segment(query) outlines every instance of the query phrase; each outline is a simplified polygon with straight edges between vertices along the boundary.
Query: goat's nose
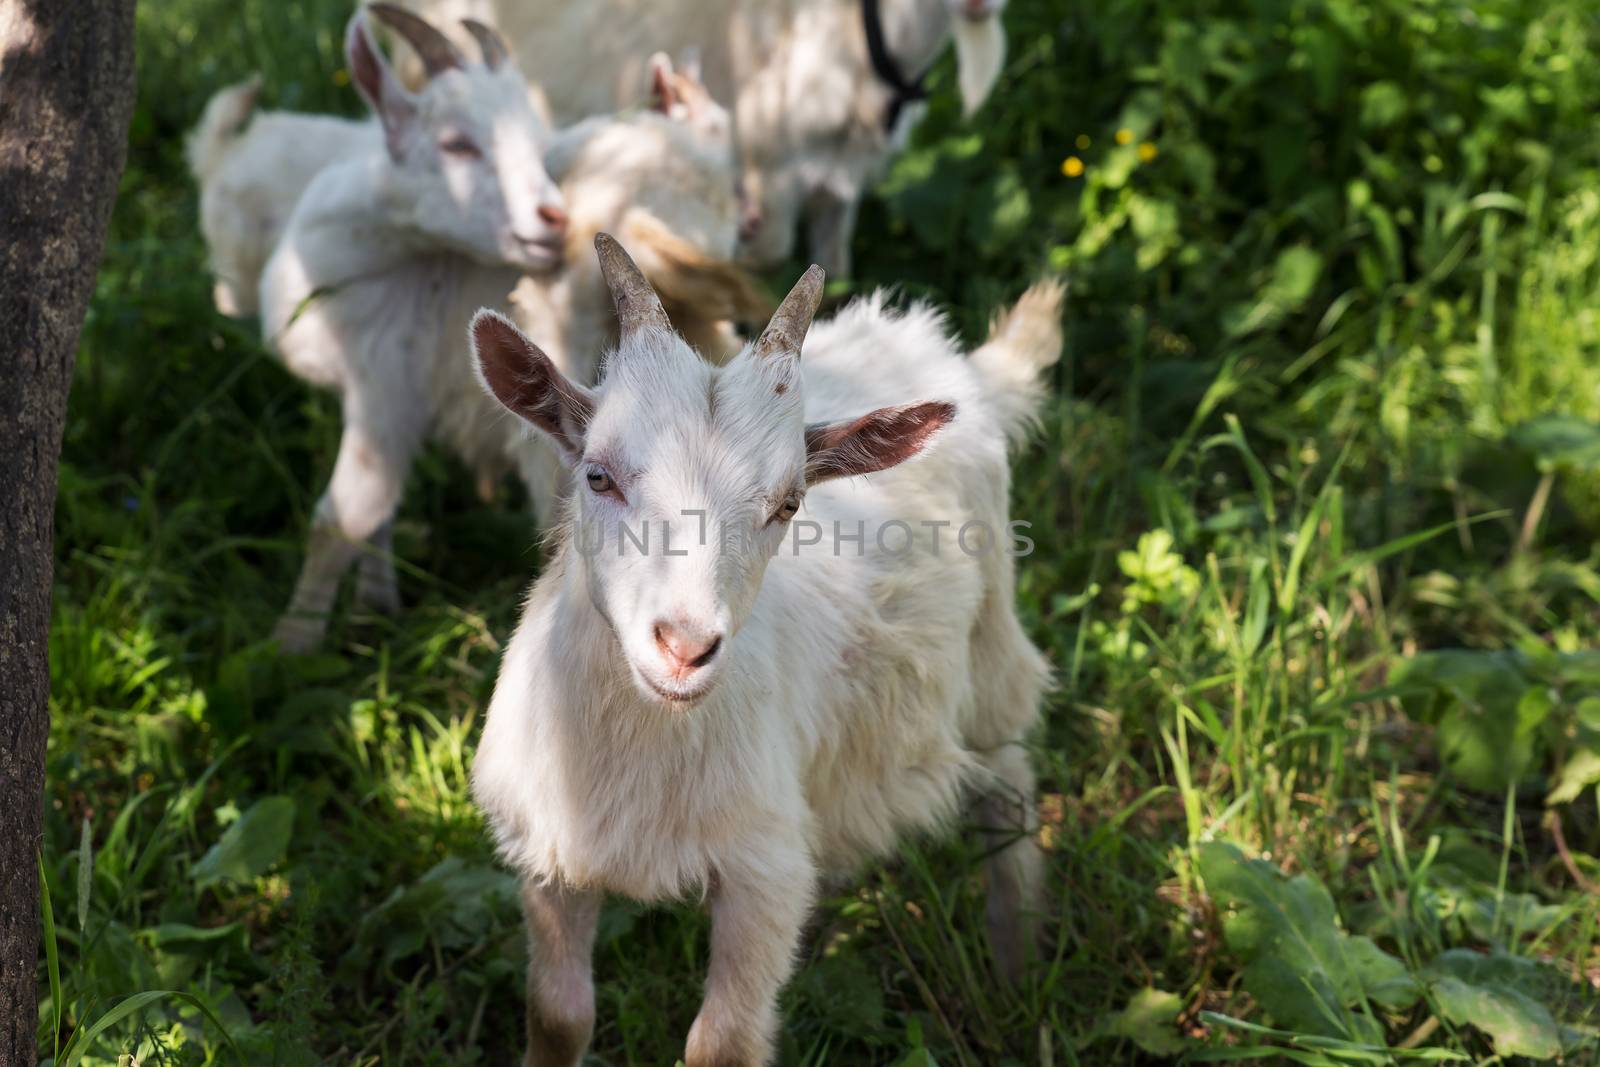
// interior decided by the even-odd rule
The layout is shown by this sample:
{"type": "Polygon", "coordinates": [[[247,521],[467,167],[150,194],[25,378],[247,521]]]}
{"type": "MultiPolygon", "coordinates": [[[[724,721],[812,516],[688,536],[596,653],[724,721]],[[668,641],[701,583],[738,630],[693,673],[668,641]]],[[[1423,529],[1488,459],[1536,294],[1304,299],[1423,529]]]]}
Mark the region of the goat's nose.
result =
{"type": "Polygon", "coordinates": [[[740,240],[751,240],[760,233],[764,222],[762,210],[759,206],[746,206],[741,210],[739,219],[738,232],[740,240]]]}
{"type": "Polygon", "coordinates": [[[559,205],[545,204],[538,207],[537,212],[540,218],[548,225],[557,230],[564,229],[568,222],[568,214],[559,205]]]}
{"type": "Polygon", "coordinates": [[[697,633],[665,621],[655,624],[654,633],[657,646],[673,677],[681,680],[710,663],[720,649],[722,635],[697,633]]]}

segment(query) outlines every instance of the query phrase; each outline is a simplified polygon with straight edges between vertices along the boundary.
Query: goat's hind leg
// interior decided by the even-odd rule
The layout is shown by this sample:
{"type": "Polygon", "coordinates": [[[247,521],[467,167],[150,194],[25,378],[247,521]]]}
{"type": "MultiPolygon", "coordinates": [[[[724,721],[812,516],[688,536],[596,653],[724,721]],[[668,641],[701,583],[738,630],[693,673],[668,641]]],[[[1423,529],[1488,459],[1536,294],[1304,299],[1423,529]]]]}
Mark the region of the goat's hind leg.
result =
{"type": "Polygon", "coordinates": [[[1038,831],[1034,773],[1026,750],[1020,741],[1008,743],[988,754],[985,760],[994,777],[978,804],[977,817],[988,854],[985,864],[987,885],[986,917],[991,949],[1001,974],[1012,983],[1019,982],[1037,950],[1037,920],[1043,873],[1043,858],[1035,837],[1038,831]]]}

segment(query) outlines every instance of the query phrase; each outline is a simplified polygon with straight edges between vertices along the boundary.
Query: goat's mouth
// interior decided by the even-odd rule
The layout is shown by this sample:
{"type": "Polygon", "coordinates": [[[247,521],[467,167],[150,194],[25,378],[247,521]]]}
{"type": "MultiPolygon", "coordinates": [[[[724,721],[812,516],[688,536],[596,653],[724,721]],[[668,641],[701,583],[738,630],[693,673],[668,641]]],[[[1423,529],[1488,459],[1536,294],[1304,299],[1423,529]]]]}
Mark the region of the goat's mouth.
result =
{"type": "Polygon", "coordinates": [[[636,668],[634,673],[649,691],[666,703],[682,707],[692,706],[706,696],[714,686],[714,679],[696,684],[670,687],[658,682],[643,671],[636,668]]]}
{"type": "Polygon", "coordinates": [[[551,270],[560,266],[564,256],[564,239],[559,233],[535,238],[515,237],[515,244],[523,265],[530,269],[539,270],[551,270]]]}

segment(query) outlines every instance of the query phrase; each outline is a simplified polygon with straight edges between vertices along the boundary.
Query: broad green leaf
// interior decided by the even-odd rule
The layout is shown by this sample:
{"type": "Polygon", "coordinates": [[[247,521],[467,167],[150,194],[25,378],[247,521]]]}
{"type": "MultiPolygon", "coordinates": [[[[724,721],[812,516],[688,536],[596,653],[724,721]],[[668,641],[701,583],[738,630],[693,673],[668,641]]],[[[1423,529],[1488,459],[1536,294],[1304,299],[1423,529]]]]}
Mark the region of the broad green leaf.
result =
{"type": "Polygon", "coordinates": [[[1585,747],[1573,753],[1566,761],[1558,777],[1557,782],[1546,798],[1546,804],[1551,806],[1570,803],[1578,798],[1586,788],[1600,781],[1600,752],[1585,747]]]}
{"type": "Polygon", "coordinates": [[[1511,432],[1510,437],[1515,444],[1532,456],[1541,468],[1547,470],[1559,467],[1568,467],[1588,471],[1600,469],[1600,426],[1586,420],[1564,415],[1545,415],[1522,424],[1511,432]]]}
{"type": "Polygon", "coordinates": [[[192,867],[192,877],[199,886],[205,887],[223,882],[246,883],[263,874],[284,857],[292,834],[296,807],[293,799],[285,796],[271,796],[258,801],[224,832],[223,837],[192,867]]]}
{"type": "Polygon", "coordinates": [[[1182,1052],[1186,1045],[1176,1030],[1176,1021],[1183,1008],[1183,1000],[1177,994],[1153,988],[1146,988],[1133,995],[1124,1009],[1112,1019],[1109,1029],[1109,1033],[1132,1040],[1143,1050],[1153,1055],[1173,1056],[1182,1052]]]}
{"type": "Polygon", "coordinates": [[[1540,742],[1533,729],[1520,729],[1523,699],[1529,700],[1525,713],[1535,719],[1540,707],[1537,698],[1527,698],[1532,683],[1523,666],[1523,658],[1514,652],[1453,649],[1423,653],[1399,664],[1390,675],[1390,684],[1402,693],[1404,707],[1414,718],[1435,723],[1441,760],[1470,788],[1498,793],[1529,771],[1540,742]]]}
{"type": "Polygon", "coordinates": [[[1519,1055],[1540,1059],[1552,1059],[1561,1053],[1559,1032],[1548,1010],[1525,995],[1512,989],[1474,986],[1450,975],[1434,980],[1431,987],[1441,1017],[1457,1024],[1474,1026],[1490,1035],[1496,1052],[1503,1056],[1519,1055]]]}
{"type": "Polygon", "coordinates": [[[1382,1043],[1382,1029],[1358,1009],[1369,999],[1397,1007],[1415,1000],[1416,991],[1400,961],[1390,957],[1368,939],[1350,936],[1340,928],[1331,896],[1320,882],[1305,873],[1291,878],[1266,861],[1248,859],[1234,845],[1214,842],[1199,845],[1199,869],[1211,896],[1233,912],[1223,920],[1227,947],[1242,959],[1244,985],[1278,1024],[1308,1034],[1364,1043],[1382,1043]]]}

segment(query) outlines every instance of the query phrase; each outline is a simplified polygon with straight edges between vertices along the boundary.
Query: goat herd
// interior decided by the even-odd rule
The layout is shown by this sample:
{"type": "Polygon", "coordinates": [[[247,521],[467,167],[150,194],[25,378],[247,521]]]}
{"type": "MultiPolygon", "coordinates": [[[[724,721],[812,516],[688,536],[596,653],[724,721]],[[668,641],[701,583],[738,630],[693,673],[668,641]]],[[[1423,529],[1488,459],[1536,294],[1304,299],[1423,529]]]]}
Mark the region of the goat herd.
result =
{"type": "Polygon", "coordinates": [[[1061,286],[1035,284],[970,355],[960,351],[931,307],[891,308],[876,294],[813,326],[825,275],[811,266],[749,344],[736,328],[772,310],[743,265],[781,260],[803,219],[814,258],[844,271],[857,198],[914,113],[921,70],[953,35],[969,109],[989,91],[1004,51],[997,0],[434,0],[423,14],[380,2],[356,11],[344,42],[349,75],[374,116],[366,121],[255,111],[256,83],[224,89],[209,104],[189,144],[221,311],[259,315],[266,344],[293,374],[340,395],[344,430],[331,479],[316,509],[301,575],[275,637],[290,652],[318,646],[342,576],[354,568],[358,603],[390,612],[400,608],[389,534],[411,461],[429,436],[450,446],[489,489],[510,469],[524,479],[551,547],[504,657],[474,765],[472,786],[504,856],[520,873],[529,932],[528,1065],[576,1065],[593,1031],[592,941],[603,893],[650,901],[703,893],[714,920],[704,1003],[686,1039],[688,1067],[770,1062],[778,1001],[820,881],[888,852],[900,834],[937,827],[971,796],[988,844],[988,924],[997,970],[1015,979],[1033,951],[1041,869],[1027,740],[1051,672],[1015,616],[1007,448],[1026,435],[1061,347],[1061,286]],[[408,47],[408,59],[392,66],[373,38],[380,26],[408,47]]]}

